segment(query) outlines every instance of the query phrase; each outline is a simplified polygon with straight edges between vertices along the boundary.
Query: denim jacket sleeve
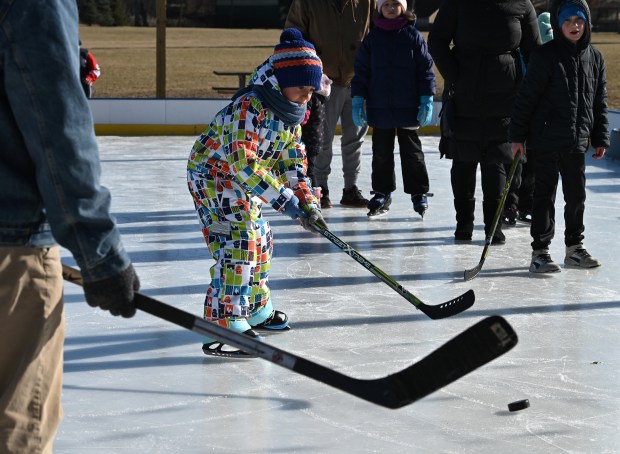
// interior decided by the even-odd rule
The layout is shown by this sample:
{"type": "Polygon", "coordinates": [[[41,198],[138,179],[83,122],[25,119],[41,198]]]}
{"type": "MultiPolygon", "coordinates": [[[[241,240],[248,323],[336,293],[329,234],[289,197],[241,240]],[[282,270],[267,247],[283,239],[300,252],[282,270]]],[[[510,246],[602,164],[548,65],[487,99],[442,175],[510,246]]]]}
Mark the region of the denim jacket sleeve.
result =
{"type": "Polygon", "coordinates": [[[78,24],[76,3],[70,0],[35,0],[30,2],[3,2],[0,8],[0,77],[5,82],[0,85],[0,194],[0,246],[49,246],[56,241],[71,252],[80,267],[86,282],[107,278],[126,268],[130,262],[122,244],[119,232],[110,214],[110,193],[100,182],[99,154],[90,110],[79,81],[78,24]]]}

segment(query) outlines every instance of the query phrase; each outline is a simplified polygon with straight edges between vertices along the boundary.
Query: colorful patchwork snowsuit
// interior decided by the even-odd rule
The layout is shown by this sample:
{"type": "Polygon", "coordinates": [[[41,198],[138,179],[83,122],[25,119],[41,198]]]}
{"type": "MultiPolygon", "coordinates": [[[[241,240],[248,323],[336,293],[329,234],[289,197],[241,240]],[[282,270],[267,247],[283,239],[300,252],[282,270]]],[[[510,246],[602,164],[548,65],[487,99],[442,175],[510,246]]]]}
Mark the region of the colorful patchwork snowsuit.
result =
{"type": "MultiPolygon", "coordinates": [[[[232,319],[245,318],[253,325],[260,323],[272,313],[268,277],[273,248],[272,234],[268,221],[262,218],[262,202],[280,211],[293,194],[300,200],[300,205],[318,204],[311,191],[310,181],[305,177],[307,164],[299,126],[286,125],[251,91],[234,100],[217,114],[211,123],[194,144],[187,166],[188,187],[192,195],[208,248],[216,262],[210,269],[211,281],[204,304],[204,319],[217,322],[227,327],[232,319]]],[[[249,85],[260,85],[275,90],[279,89],[271,64],[265,61],[253,74],[249,85]]]]}

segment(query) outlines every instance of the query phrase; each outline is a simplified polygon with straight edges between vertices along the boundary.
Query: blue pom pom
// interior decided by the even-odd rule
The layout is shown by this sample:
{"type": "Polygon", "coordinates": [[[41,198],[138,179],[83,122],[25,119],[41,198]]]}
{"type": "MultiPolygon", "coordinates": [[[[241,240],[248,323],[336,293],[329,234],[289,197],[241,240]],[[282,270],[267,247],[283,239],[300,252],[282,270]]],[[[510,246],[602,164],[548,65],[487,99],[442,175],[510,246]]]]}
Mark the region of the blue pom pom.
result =
{"type": "Polygon", "coordinates": [[[284,43],[294,41],[298,41],[303,39],[302,35],[300,31],[294,28],[288,28],[283,31],[280,38],[280,43],[284,43]]]}

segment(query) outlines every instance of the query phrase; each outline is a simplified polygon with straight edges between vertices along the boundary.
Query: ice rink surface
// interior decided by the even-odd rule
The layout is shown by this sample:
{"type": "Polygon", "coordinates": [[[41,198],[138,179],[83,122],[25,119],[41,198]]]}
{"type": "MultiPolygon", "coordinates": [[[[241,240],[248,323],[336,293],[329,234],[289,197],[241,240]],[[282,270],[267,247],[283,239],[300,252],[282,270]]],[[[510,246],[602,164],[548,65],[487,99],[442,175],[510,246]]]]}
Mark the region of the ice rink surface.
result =
{"type": "MultiPolygon", "coordinates": [[[[533,277],[528,272],[531,251],[528,225],[505,228],[507,245],[492,247],[479,277],[464,283],[463,271],[478,264],[484,245],[480,188],[477,196],[475,240],[468,244],[453,243],[455,221],[449,175],[451,162],[439,158],[437,137],[422,137],[434,197],[424,220],[414,213],[409,197],[403,193],[397,157],[398,186],[389,215],[369,221],[365,210],[339,207],[342,190],[341,157],[336,146],[330,187],[335,208],[323,211],[330,230],[427,304],[440,304],[473,288],[477,297],[474,306],[460,315],[433,321],[325,238],[308,233],[268,207],[263,210],[274,231],[275,249],[270,278],[274,306],[290,315],[292,330],[265,338],[269,344],[356,378],[369,379],[390,375],[414,363],[487,315],[502,315],[516,330],[520,341],[513,350],[450,385],[406,407],[394,411],[367,402],[261,359],[231,360],[203,356],[200,336],[142,312],[127,321],[88,307],[79,287],[66,283],[66,338],[63,404],[65,415],[55,443],[55,453],[478,453],[620,453],[620,247],[620,162],[587,158],[586,247],[604,266],[589,271],[563,267],[563,199],[558,189],[556,236],[550,254],[563,270],[557,275],[533,277]],[[532,407],[511,414],[507,403],[528,398],[532,407]]],[[[112,209],[146,294],[200,317],[212,261],[202,237],[185,180],[186,159],[195,137],[99,137],[104,183],[112,192],[112,209]]],[[[371,137],[363,148],[363,166],[359,184],[366,197],[370,197],[371,137]]],[[[65,250],[65,264],[75,264],[65,250]]]]}

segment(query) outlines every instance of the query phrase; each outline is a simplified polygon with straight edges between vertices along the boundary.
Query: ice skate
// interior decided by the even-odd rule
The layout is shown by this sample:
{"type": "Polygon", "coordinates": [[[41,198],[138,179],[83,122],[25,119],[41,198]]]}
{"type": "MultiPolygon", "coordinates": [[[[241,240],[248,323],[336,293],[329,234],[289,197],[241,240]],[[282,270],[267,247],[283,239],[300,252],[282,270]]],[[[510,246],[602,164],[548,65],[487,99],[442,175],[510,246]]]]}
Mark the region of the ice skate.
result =
{"type": "Polygon", "coordinates": [[[418,213],[424,219],[424,215],[428,208],[428,202],[427,198],[434,195],[431,193],[427,193],[425,194],[421,194],[411,195],[411,199],[413,203],[414,211],[418,213]]]}
{"type": "Polygon", "coordinates": [[[534,273],[556,273],[561,271],[560,267],[551,259],[548,249],[543,249],[539,250],[534,250],[532,253],[532,260],[529,268],[529,272],[534,273]]]}
{"type": "Polygon", "coordinates": [[[564,262],[568,266],[584,268],[593,268],[601,266],[601,262],[597,259],[591,256],[584,247],[580,244],[577,245],[566,247],[566,254],[564,262]]]}
{"type": "Polygon", "coordinates": [[[502,214],[502,222],[503,224],[508,226],[512,226],[516,225],[518,214],[518,210],[513,207],[509,207],[505,209],[504,210],[502,214]]]}
{"type": "Polygon", "coordinates": [[[277,332],[281,332],[289,330],[290,328],[287,315],[283,312],[277,310],[273,310],[270,316],[264,321],[258,324],[252,325],[252,319],[249,319],[252,329],[262,331],[277,332]]]}
{"type": "Polygon", "coordinates": [[[517,219],[522,222],[526,223],[531,224],[532,218],[531,210],[524,211],[520,210],[519,209],[517,219]]]}
{"type": "Polygon", "coordinates": [[[368,202],[367,206],[370,211],[366,214],[370,217],[377,217],[382,216],[388,213],[392,200],[391,193],[384,194],[384,193],[373,191],[370,192],[373,194],[373,198],[368,202]]]}
{"type": "MultiPolygon", "coordinates": [[[[202,349],[204,354],[210,356],[214,356],[234,358],[252,358],[257,357],[257,355],[245,352],[235,347],[226,344],[220,341],[211,338],[205,337],[203,341],[202,349]]],[[[242,326],[249,328],[241,333],[260,342],[264,339],[257,332],[250,328],[250,326],[245,319],[244,320],[230,323],[229,330],[238,331],[242,326]]]]}

